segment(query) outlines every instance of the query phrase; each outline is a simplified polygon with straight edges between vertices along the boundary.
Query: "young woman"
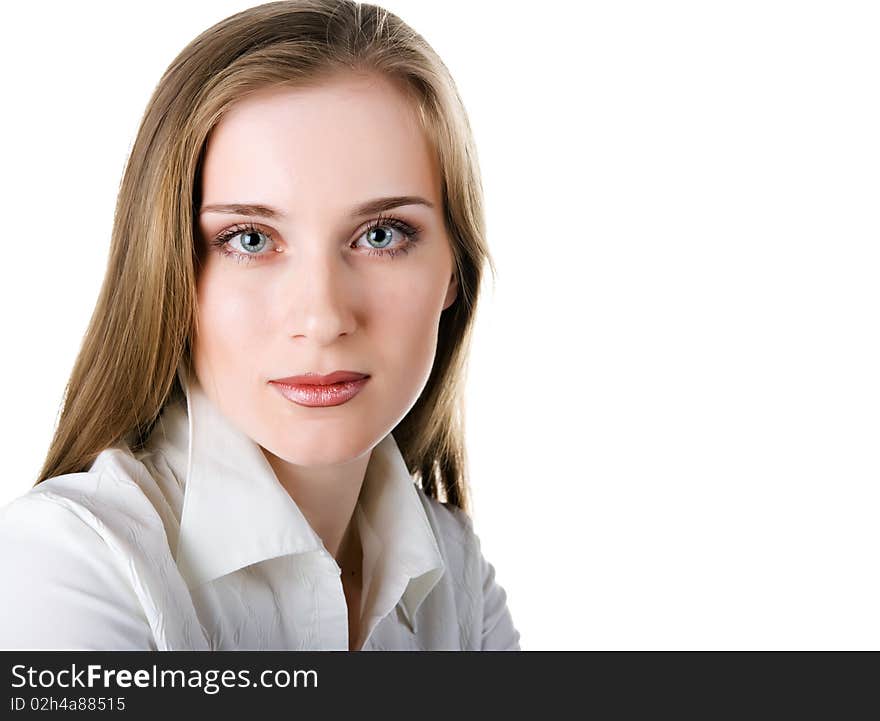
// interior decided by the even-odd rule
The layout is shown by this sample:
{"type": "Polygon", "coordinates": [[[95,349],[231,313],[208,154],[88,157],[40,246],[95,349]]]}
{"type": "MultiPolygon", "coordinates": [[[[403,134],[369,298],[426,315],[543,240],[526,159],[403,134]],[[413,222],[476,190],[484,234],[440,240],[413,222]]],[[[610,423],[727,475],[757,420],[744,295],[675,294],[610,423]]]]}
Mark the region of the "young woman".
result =
{"type": "Polygon", "coordinates": [[[462,414],[463,377],[484,261],[488,263],[477,160],[466,115],[448,70],[425,41],[397,17],[379,7],[342,0],[274,2],[238,13],[200,34],[169,66],[147,107],[120,187],[107,276],[67,389],[63,411],[38,483],[0,512],[0,646],[7,649],[223,650],[240,649],[518,649],[520,642],[492,567],[483,556],[469,516],[462,414]]]}

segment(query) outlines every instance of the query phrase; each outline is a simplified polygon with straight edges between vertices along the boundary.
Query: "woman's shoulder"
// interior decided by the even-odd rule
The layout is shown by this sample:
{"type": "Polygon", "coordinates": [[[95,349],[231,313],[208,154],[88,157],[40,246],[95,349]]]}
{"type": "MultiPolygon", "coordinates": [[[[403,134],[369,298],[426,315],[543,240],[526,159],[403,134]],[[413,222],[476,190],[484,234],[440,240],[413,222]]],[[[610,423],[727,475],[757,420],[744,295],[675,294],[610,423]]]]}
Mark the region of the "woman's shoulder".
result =
{"type": "Polygon", "coordinates": [[[507,605],[506,591],[496,580],[494,567],[483,554],[480,539],[474,528],[471,516],[457,506],[440,502],[419,488],[419,495],[449,572],[443,576],[454,590],[460,621],[465,633],[462,648],[473,649],[519,649],[519,634],[513,625],[507,605]]]}
{"type": "Polygon", "coordinates": [[[133,524],[150,525],[155,512],[150,513],[151,503],[143,488],[144,483],[120,449],[112,448],[102,452],[88,471],[63,474],[47,478],[10,502],[0,513],[1,520],[11,513],[20,519],[24,516],[61,515],[70,515],[79,519],[81,524],[66,524],[75,528],[87,527],[98,531],[105,525],[133,524]]]}
{"type": "Polygon", "coordinates": [[[128,572],[128,562],[108,540],[108,529],[113,522],[99,507],[88,502],[88,494],[106,486],[99,473],[83,472],[50,478],[0,508],[0,574],[4,581],[0,590],[0,605],[5,610],[0,622],[0,648],[29,650],[146,649],[154,647],[152,630],[128,572]]]}
{"type": "Polygon", "coordinates": [[[27,556],[34,563],[52,564],[51,556],[56,555],[71,563],[79,561],[92,563],[101,558],[129,567],[161,564],[171,557],[165,522],[151,497],[156,485],[146,467],[127,448],[113,447],[102,451],[88,470],[54,476],[46,479],[0,508],[0,536],[3,540],[1,561],[8,564],[13,555],[18,561],[27,556]]]}
{"type": "Polygon", "coordinates": [[[435,533],[439,535],[438,541],[441,539],[458,543],[472,543],[474,532],[471,517],[457,506],[439,501],[438,499],[428,494],[421,488],[416,486],[418,494],[429,521],[435,533]]]}
{"type": "MultiPolygon", "coordinates": [[[[72,542],[73,547],[78,547],[78,541],[91,539],[96,533],[94,525],[88,522],[88,514],[77,499],[81,493],[86,493],[98,483],[97,475],[85,472],[50,478],[4,505],[0,510],[0,533],[4,540],[12,540],[12,535],[18,536],[14,540],[21,543],[16,551],[27,541],[37,537],[49,536],[64,547],[72,542]]],[[[11,542],[1,545],[8,552],[14,548],[11,542]]]]}
{"type": "Polygon", "coordinates": [[[169,545],[177,531],[175,508],[181,502],[181,498],[171,498],[168,489],[176,484],[165,465],[159,463],[153,454],[143,452],[135,454],[126,446],[118,445],[101,451],[87,471],[64,474],[46,479],[12,502],[17,505],[16,512],[46,514],[47,504],[66,509],[85,526],[94,530],[104,537],[112,535],[122,536],[131,542],[146,534],[162,536],[169,545]]]}
{"type": "Polygon", "coordinates": [[[69,473],[47,478],[0,508],[0,534],[7,543],[3,544],[7,553],[23,554],[25,548],[32,555],[42,552],[53,553],[55,549],[64,549],[64,554],[70,561],[76,554],[94,556],[96,551],[122,558],[126,564],[132,556],[144,556],[146,561],[154,561],[165,553],[168,546],[164,523],[152,500],[150,487],[155,485],[144,465],[126,449],[115,447],[102,451],[87,471],[69,473]]]}
{"type": "Polygon", "coordinates": [[[37,604],[31,620],[19,627],[15,621],[0,622],[0,648],[95,648],[98,642],[101,648],[201,648],[197,625],[184,582],[177,571],[165,523],[150,495],[158,492],[148,467],[126,449],[114,448],[103,451],[88,471],[50,477],[0,508],[0,572],[8,592],[0,592],[0,608],[15,606],[14,588],[23,614],[28,603],[37,604]],[[68,619],[64,628],[51,618],[68,619]],[[102,636],[103,627],[119,632],[102,636]],[[91,642],[87,632],[95,634],[91,642]]]}
{"type": "Polygon", "coordinates": [[[67,564],[78,558],[92,560],[113,555],[106,541],[107,529],[118,524],[112,517],[126,513],[122,497],[109,495],[107,480],[98,472],[87,471],[56,476],[45,480],[0,508],[0,563],[9,564],[12,559],[25,559],[36,568],[43,569],[61,559],[67,564]],[[116,507],[112,512],[108,510],[107,498],[116,498],[116,507]]]}
{"type": "Polygon", "coordinates": [[[436,498],[425,493],[423,489],[417,487],[419,497],[446,565],[453,570],[453,576],[470,575],[478,570],[480,550],[479,539],[475,532],[471,517],[459,507],[448,503],[443,503],[436,498]]]}

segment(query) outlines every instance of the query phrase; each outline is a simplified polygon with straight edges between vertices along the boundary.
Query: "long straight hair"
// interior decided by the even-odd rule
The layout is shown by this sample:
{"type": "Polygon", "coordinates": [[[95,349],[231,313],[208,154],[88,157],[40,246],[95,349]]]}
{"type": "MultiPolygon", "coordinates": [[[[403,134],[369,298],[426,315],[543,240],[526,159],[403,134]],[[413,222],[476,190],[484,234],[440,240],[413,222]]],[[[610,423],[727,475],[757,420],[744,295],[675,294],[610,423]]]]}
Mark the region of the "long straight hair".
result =
{"type": "Polygon", "coordinates": [[[451,243],[459,285],[457,300],[441,314],[435,362],[422,394],[393,432],[412,477],[430,496],[470,512],[464,429],[464,381],[484,262],[496,273],[486,244],[482,189],[477,155],[467,115],[449,71],[428,43],[397,16],[377,6],[345,0],[295,0],[268,3],[237,13],[207,29],[186,46],[165,71],[146,108],[126,166],[117,199],[108,264],[100,293],[67,385],[58,423],[36,485],[50,477],[88,470],[100,451],[124,441],[135,452],[143,447],[168,400],[182,392],[176,373],[180,364],[192,366],[191,343],[196,320],[197,228],[201,171],[208,134],[229,109],[248,94],[270,86],[308,87],[339,73],[383,73],[412,102],[423,131],[436,152],[441,170],[445,226],[451,243]]]}

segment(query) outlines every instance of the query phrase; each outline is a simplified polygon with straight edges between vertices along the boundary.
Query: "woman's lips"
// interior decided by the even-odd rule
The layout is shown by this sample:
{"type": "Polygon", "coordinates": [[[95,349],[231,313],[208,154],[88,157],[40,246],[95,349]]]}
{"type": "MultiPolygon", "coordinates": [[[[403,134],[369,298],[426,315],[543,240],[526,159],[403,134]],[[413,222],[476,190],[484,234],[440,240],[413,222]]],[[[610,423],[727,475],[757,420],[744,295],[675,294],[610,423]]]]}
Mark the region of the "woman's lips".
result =
{"type": "Polygon", "coordinates": [[[365,373],[345,370],[340,370],[324,375],[310,372],[303,375],[292,376],[281,378],[277,378],[270,381],[289,385],[326,385],[346,381],[355,381],[369,376],[365,373]]]}
{"type": "Polygon", "coordinates": [[[324,385],[288,383],[290,382],[269,381],[271,385],[277,389],[285,398],[299,405],[309,407],[323,407],[341,405],[357,395],[371,377],[367,376],[357,380],[345,381],[324,385]]]}

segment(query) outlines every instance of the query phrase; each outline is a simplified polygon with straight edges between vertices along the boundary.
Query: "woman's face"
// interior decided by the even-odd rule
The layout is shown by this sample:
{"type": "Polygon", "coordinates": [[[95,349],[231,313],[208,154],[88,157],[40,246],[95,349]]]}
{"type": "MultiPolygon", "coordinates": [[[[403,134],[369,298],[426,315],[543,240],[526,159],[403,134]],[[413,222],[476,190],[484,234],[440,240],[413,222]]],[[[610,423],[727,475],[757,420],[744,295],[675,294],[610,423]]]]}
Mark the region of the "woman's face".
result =
{"type": "Polygon", "coordinates": [[[347,462],[371,450],[407,413],[422,392],[434,362],[440,313],[455,300],[454,260],[444,224],[438,163],[405,97],[382,77],[342,76],[310,89],[271,88],[246,98],[226,114],[210,135],[203,167],[201,207],[199,211],[198,334],[194,340],[194,367],[202,387],[233,425],[280,458],[299,465],[320,466],[347,462]],[[327,374],[341,369],[370,375],[359,394],[341,405],[307,408],[285,398],[271,380],[310,373],[327,374]],[[378,199],[402,196],[424,199],[430,206],[413,200],[384,211],[357,212],[358,207],[378,199]],[[262,206],[255,210],[213,206],[262,206]],[[219,237],[228,239],[223,247],[211,243],[219,237]],[[413,227],[419,230],[414,239],[406,237],[413,227]]]}

